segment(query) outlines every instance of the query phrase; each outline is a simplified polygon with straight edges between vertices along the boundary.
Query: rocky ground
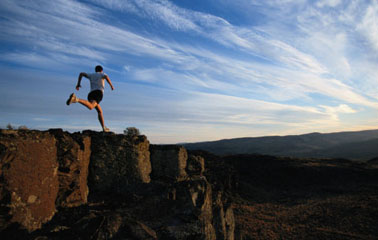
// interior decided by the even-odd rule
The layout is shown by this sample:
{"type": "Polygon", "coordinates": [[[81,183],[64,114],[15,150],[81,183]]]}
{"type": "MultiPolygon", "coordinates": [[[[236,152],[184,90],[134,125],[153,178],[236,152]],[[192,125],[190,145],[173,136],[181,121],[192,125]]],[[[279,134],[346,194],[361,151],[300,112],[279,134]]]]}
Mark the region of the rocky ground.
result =
{"type": "Polygon", "coordinates": [[[355,162],[343,159],[301,159],[285,158],[257,155],[238,155],[221,158],[202,152],[203,156],[208,159],[213,169],[219,168],[219,174],[223,174],[226,170],[233,171],[234,181],[234,188],[229,192],[235,215],[236,232],[235,239],[378,239],[378,229],[377,225],[378,219],[378,166],[376,161],[366,162],[355,162]]]}
{"type": "Polygon", "coordinates": [[[102,133],[88,131],[70,134],[59,129],[44,131],[29,131],[0,130],[0,239],[212,239],[234,239],[235,222],[232,207],[226,194],[214,184],[208,181],[205,175],[205,161],[202,157],[187,153],[185,148],[174,145],[154,146],[150,144],[145,136],[127,136],[122,134],[102,133]]]}
{"type": "Polygon", "coordinates": [[[376,159],[369,162],[356,162],[340,159],[303,159],[285,158],[256,155],[241,155],[220,157],[201,151],[186,151],[183,147],[172,145],[150,145],[145,136],[127,136],[120,134],[88,132],[71,134],[56,129],[44,132],[34,131],[0,131],[0,239],[200,239],[378,239],[378,165],[376,159]]]}

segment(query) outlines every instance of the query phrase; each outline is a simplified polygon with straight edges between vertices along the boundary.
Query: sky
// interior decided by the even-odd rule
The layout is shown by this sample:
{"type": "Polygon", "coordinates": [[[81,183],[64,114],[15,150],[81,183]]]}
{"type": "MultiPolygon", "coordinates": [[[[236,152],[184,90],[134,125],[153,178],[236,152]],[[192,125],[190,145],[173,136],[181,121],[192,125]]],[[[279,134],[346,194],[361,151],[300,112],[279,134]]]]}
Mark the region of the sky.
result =
{"type": "Polygon", "coordinates": [[[96,111],[90,111],[79,104],[66,105],[67,98],[73,91],[81,98],[85,98],[90,90],[89,81],[83,78],[81,91],[74,90],[80,72],[92,73],[96,65],[101,64],[115,87],[113,92],[107,84],[101,105],[104,112],[105,123],[113,132],[120,133],[128,127],[136,127],[153,143],[173,143],[207,141],[230,138],[362,130],[378,128],[378,1],[372,0],[179,0],[33,0],[0,0],[0,96],[0,127],[5,128],[9,122],[13,127],[26,126],[31,129],[62,128],[70,133],[88,129],[101,131],[96,111]]]}

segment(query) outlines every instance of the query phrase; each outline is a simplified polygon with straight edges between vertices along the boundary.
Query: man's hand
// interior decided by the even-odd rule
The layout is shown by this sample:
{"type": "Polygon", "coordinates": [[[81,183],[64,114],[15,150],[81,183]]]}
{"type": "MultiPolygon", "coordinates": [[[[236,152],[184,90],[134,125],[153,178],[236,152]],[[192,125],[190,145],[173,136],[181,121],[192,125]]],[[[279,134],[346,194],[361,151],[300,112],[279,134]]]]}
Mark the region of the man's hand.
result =
{"type": "Polygon", "coordinates": [[[83,72],[82,71],[79,75],[78,80],[76,87],[76,90],[79,91],[79,88],[81,87],[80,83],[81,84],[82,77],[90,78],[87,76],[89,75],[83,72]]]}
{"type": "Polygon", "coordinates": [[[114,88],[113,85],[110,79],[106,74],[105,77],[106,80],[110,86],[113,92],[114,88]]]}

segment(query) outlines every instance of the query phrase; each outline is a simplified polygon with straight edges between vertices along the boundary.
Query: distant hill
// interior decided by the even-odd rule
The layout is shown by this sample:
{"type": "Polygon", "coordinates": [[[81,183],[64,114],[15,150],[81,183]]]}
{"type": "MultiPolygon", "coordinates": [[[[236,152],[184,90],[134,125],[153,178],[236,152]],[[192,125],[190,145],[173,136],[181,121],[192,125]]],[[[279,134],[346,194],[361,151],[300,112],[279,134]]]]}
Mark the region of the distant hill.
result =
{"type": "Polygon", "coordinates": [[[259,137],[243,138],[227,139],[216,141],[183,144],[188,150],[204,150],[219,155],[248,154],[265,154],[277,156],[304,157],[329,158],[345,158],[355,160],[369,160],[378,156],[378,130],[368,130],[364,131],[328,133],[327,134],[313,133],[301,135],[279,136],[259,137]]]}

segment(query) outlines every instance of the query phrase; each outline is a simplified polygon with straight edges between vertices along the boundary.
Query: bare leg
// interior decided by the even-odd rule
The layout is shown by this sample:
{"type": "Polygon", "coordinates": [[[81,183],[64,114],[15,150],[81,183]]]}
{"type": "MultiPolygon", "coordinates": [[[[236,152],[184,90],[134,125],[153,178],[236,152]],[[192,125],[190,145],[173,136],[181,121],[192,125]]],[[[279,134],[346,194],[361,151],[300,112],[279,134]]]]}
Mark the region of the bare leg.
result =
{"type": "MultiPolygon", "coordinates": [[[[78,99],[78,102],[84,106],[85,106],[90,110],[92,110],[94,107],[97,111],[98,115],[98,119],[102,127],[102,128],[104,132],[106,128],[104,123],[103,112],[101,107],[97,102],[93,100],[94,101],[89,101],[82,99],[78,99]]],[[[109,129],[106,130],[109,131],[109,129]]]]}
{"type": "Polygon", "coordinates": [[[98,106],[98,103],[96,101],[92,101],[90,102],[86,100],[82,99],[79,99],[78,102],[85,106],[90,110],[91,110],[97,106],[98,106]]]}
{"type": "Polygon", "coordinates": [[[100,105],[98,104],[97,103],[96,107],[95,107],[98,113],[98,119],[104,131],[105,131],[105,127],[103,115],[102,109],[100,105]]]}

